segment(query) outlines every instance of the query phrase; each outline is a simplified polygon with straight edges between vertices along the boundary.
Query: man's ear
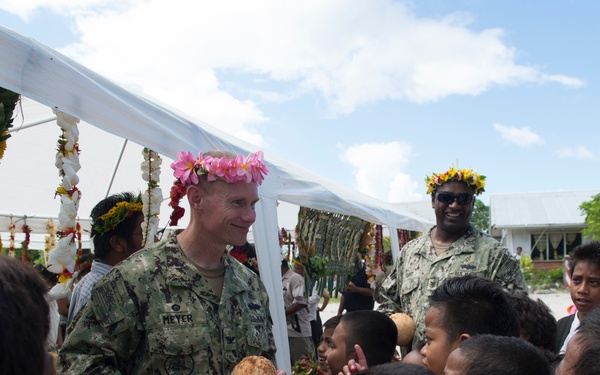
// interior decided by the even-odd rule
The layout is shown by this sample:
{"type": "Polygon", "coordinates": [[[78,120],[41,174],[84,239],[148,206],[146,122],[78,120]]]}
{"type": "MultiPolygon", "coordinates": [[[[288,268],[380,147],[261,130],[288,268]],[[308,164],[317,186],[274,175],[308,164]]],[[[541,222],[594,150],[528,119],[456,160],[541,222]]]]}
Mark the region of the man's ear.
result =
{"type": "Polygon", "coordinates": [[[113,250],[114,250],[118,253],[124,253],[126,249],[127,245],[126,241],[122,237],[117,235],[114,235],[110,238],[109,242],[113,250]]]}
{"type": "Polygon", "coordinates": [[[188,185],[186,196],[187,194],[189,205],[190,203],[190,208],[195,209],[197,209],[204,195],[203,192],[200,187],[193,185],[189,186],[188,185]]]}

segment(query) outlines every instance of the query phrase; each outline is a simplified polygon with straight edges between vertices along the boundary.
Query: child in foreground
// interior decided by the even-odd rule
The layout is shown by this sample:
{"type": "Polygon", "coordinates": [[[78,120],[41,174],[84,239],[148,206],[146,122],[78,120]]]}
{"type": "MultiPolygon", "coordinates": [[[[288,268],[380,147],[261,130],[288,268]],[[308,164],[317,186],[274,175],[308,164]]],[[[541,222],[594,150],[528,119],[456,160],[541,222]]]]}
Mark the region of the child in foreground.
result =
{"type": "Polygon", "coordinates": [[[520,338],[504,336],[499,336],[483,334],[474,336],[464,341],[449,356],[444,371],[444,375],[550,375],[550,364],[539,349],[530,343],[520,338]]]}

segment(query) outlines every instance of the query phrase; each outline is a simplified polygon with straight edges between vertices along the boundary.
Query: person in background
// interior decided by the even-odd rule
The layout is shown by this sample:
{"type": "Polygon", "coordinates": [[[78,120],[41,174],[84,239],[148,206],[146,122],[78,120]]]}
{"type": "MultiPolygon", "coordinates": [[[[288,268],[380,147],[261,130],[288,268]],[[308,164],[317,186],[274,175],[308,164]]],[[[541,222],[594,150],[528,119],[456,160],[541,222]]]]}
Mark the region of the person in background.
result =
{"type": "Polygon", "coordinates": [[[0,374],[54,374],[53,361],[45,346],[49,331],[49,306],[45,299],[48,290],[47,286],[34,268],[16,259],[0,254],[0,310],[2,314],[0,321],[0,374]]]}
{"type": "Polygon", "coordinates": [[[568,343],[575,333],[577,328],[586,315],[600,305],[600,241],[590,241],[576,247],[572,253],[570,264],[571,283],[569,288],[572,301],[578,310],[575,313],[559,320],[557,324],[557,333],[554,347],[556,354],[564,354],[568,343]]]}
{"type": "Polygon", "coordinates": [[[520,246],[519,245],[516,249],[514,256],[516,260],[520,263],[520,262],[522,255],[522,247],[520,246]]]}
{"type": "Polygon", "coordinates": [[[192,215],[186,229],[172,233],[159,242],[150,244],[113,267],[93,288],[91,298],[71,323],[72,329],[59,354],[58,366],[60,374],[117,373],[128,374],[189,373],[222,375],[231,373],[236,364],[248,356],[262,356],[273,361],[276,349],[273,336],[268,294],[259,277],[228,254],[228,246],[244,246],[249,231],[256,218],[255,206],[259,200],[258,189],[268,171],[260,151],[246,157],[221,151],[213,151],[195,156],[190,152],[180,152],[172,165],[176,181],[171,191],[172,225],[184,214],[178,202],[186,195],[192,215]]]}
{"type": "Polygon", "coordinates": [[[338,315],[343,314],[344,310],[348,312],[363,310],[373,310],[374,306],[373,290],[371,289],[366,272],[366,266],[363,264],[361,268],[352,277],[348,285],[345,290],[341,295],[338,310],[338,315]]]}
{"type": "Polygon", "coordinates": [[[281,267],[283,294],[284,303],[291,363],[292,365],[302,357],[311,358],[314,356],[315,350],[312,340],[311,325],[309,320],[308,301],[305,294],[305,285],[303,277],[290,269],[286,257],[282,255],[281,267]]]}
{"type": "MultiPolygon", "coordinates": [[[[330,299],[329,293],[324,289],[320,295],[319,293],[319,289],[316,283],[311,294],[308,298],[308,312],[311,329],[311,335],[315,349],[316,349],[322,340],[323,330],[322,323],[319,312],[325,309],[330,299]],[[319,307],[320,299],[323,298],[323,304],[319,307]]],[[[305,277],[304,267],[298,259],[294,259],[294,272],[304,277],[305,277]]]]}
{"type": "Polygon", "coordinates": [[[142,211],[143,206],[140,195],[134,195],[131,191],[112,195],[98,202],[91,211],[92,227],[90,236],[94,246],[94,259],[91,265],[91,270],[74,286],[70,301],[67,322],[70,323],[87,302],[90,297],[93,286],[118,263],[137,251],[141,249],[143,236],[141,227],[144,217],[142,211]]]}
{"type": "Polygon", "coordinates": [[[61,296],[57,296],[51,293],[52,289],[58,282],[58,275],[50,271],[42,264],[37,264],[33,266],[36,269],[46,285],[48,291],[45,295],[45,298],[49,306],[49,313],[48,317],[49,321],[49,330],[46,342],[46,350],[52,352],[58,352],[58,349],[62,346],[63,340],[62,333],[60,329],[60,317],[57,300],[61,296]]]}
{"type": "MultiPolygon", "coordinates": [[[[428,300],[434,290],[448,278],[469,274],[481,276],[490,279],[512,294],[527,294],[527,286],[518,262],[501,243],[489,235],[474,227],[471,222],[476,196],[484,193],[485,177],[469,169],[459,169],[451,168],[445,172],[431,175],[426,178],[427,193],[431,195],[431,202],[436,218],[436,225],[423,235],[411,241],[404,246],[390,273],[383,283],[378,293],[380,302],[378,310],[390,315],[396,312],[402,312],[413,318],[416,328],[412,346],[424,340],[425,328],[425,318],[428,308],[428,300]]],[[[401,352],[406,353],[412,348],[404,347],[401,352]]]]}

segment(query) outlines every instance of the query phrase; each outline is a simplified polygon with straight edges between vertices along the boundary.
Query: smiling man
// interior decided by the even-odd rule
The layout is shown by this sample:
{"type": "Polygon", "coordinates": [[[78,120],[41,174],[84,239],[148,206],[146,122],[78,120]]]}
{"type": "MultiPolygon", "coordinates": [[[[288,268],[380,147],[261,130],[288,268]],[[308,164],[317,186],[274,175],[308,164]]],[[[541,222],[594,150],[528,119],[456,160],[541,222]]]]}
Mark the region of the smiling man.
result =
{"type": "Polygon", "coordinates": [[[177,179],[171,194],[171,206],[177,209],[179,199],[186,195],[191,209],[190,224],[182,231],[145,248],[118,264],[93,287],[91,298],[73,322],[73,328],[59,355],[60,374],[108,373],[135,374],[229,374],[244,357],[261,355],[273,360],[275,351],[268,297],[264,286],[256,274],[234,259],[226,250],[228,245],[241,246],[246,243],[249,230],[256,218],[255,206],[259,198],[257,188],[268,171],[259,152],[246,158],[222,152],[209,152],[196,158],[188,153],[179,153],[178,158],[171,166],[177,179]]]}
{"type": "MultiPolygon", "coordinates": [[[[402,312],[412,317],[416,324],[416,330],[412,346],[424,341],[425,317],[429,305],[428,300],[434,290],[448,278],[472,274],[493,280],[510,293],[527,293],[527,286],[518,263],[508,250],[492,237],[474,227],[471,223],[475,197],[484,192],[485,177],[471,170],[451,168],[446,172],[426,177],[427,193],[431,195],[431,201],[436,217],[436,225],[420,237],[406,244],[403,248],[391,272],[383,283],[379,292],[380,305],[378,309],[388,314],[402,312]]],[[[403,353],[409,351],[411,347],[403,348],[403,353]]]]}

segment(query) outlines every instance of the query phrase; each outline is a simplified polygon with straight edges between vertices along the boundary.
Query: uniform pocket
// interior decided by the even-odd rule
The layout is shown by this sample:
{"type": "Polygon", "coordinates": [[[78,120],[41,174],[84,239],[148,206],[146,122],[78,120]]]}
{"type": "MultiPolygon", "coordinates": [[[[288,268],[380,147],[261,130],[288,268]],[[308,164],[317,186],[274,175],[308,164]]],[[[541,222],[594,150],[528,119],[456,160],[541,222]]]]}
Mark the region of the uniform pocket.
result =
{"type": "Polygon", "coordinates": [[[175,374],[190,374],[194,369],[195,363],[209,360],[207,349],[210,344],[210,336],[207,328],[195,326],[193,327],[172,327],[152,330],[148,332],[148,344],[152,367],[160,373],[175,374]]]}
{"type": "Polygon", "coordinates": [[[419,284],[419,278],[417,277],[409,277],[403,279],[400,293],[402,296],[410,294],[416,290],[418,288],[419,284]]]}

